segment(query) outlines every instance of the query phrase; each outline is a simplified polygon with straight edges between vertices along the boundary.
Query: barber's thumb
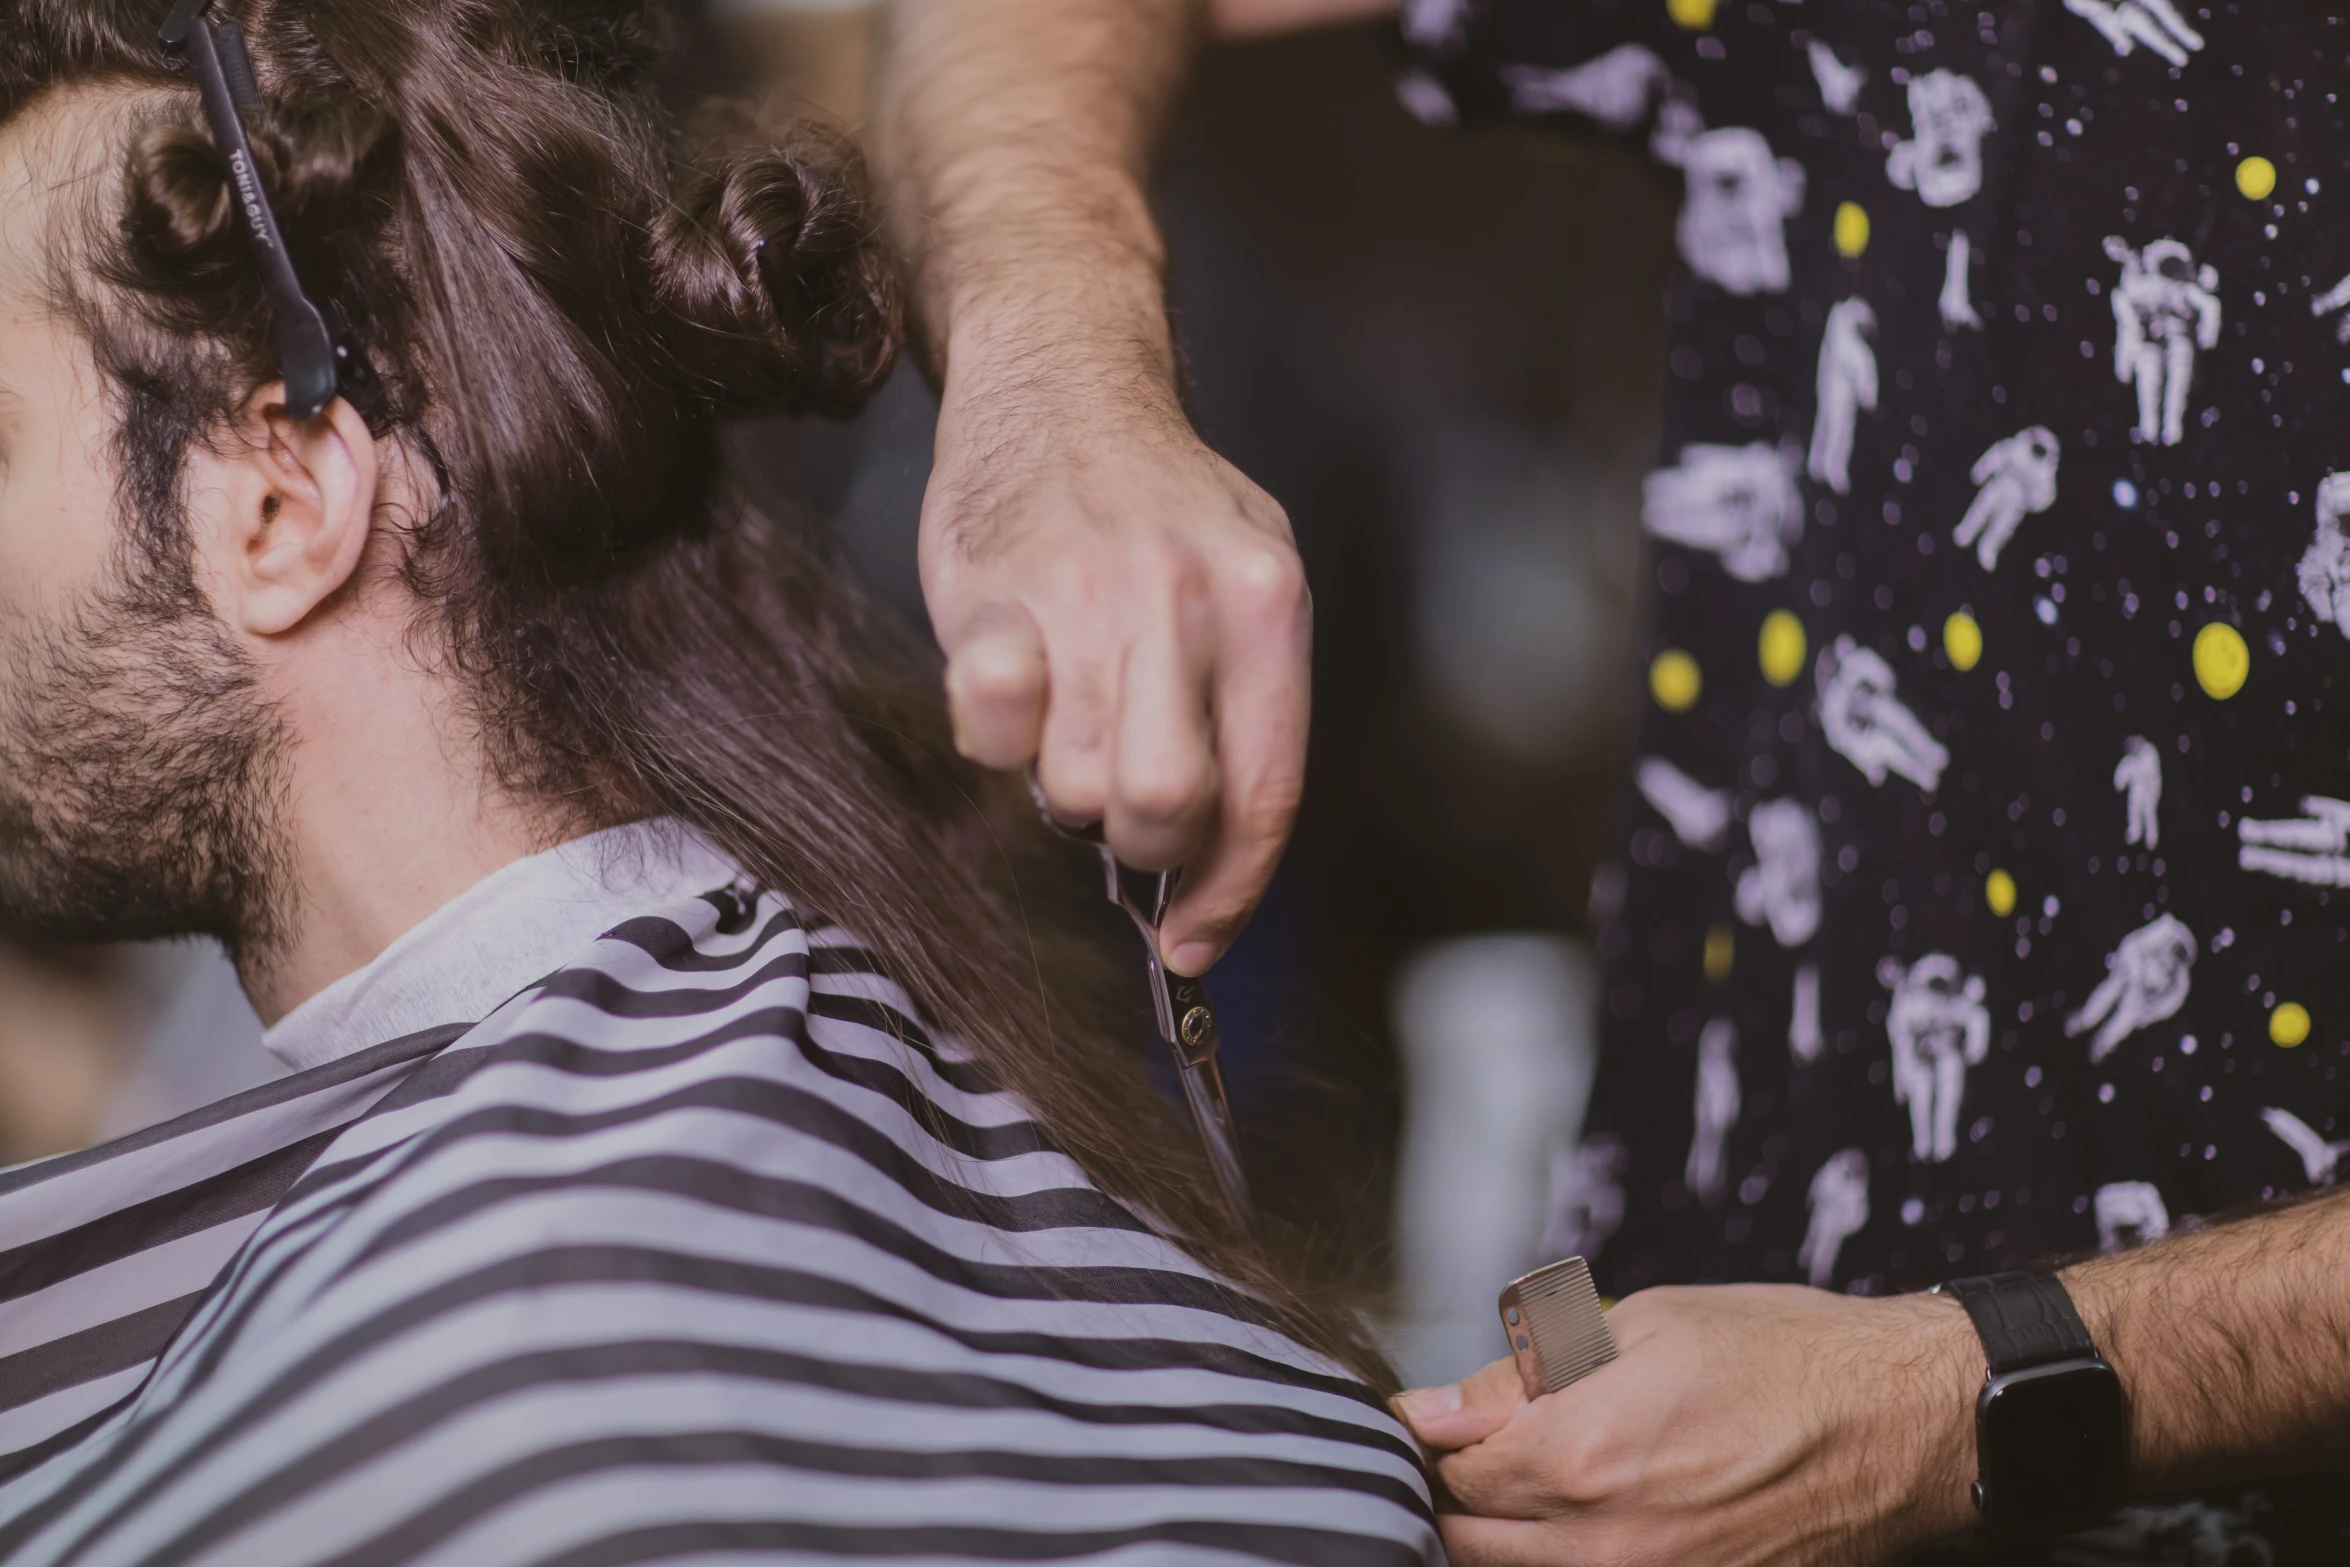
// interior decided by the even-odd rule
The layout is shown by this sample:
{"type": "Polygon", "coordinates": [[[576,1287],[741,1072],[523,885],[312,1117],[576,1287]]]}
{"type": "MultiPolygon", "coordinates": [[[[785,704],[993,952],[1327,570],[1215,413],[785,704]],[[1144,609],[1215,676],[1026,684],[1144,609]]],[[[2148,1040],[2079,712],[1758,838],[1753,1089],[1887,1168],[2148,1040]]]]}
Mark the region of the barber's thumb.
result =
{"type": "Polygon", "coordinates": [[[1047,664],[1041,631],[1027,612],[1015,604],[988,607],[970,620],[950,650],[946,681],[955,746],[962,755],[988,768],[1007,769],[1021,767],[1036,758],[1041,734],[1047,684],[1047,664]]]}
{"type": "Polygon", "coordinates": [[[1455,1451],[1483,1440],[1502,1428],[1525,1401],[1522,1383],[1514,1363],[1504,1358],[1490,1364],[1458,1383],[1403,1392],[1393,1400],[1395,1410],[1423,1445],[1433,1450],[1455,1451]]]}

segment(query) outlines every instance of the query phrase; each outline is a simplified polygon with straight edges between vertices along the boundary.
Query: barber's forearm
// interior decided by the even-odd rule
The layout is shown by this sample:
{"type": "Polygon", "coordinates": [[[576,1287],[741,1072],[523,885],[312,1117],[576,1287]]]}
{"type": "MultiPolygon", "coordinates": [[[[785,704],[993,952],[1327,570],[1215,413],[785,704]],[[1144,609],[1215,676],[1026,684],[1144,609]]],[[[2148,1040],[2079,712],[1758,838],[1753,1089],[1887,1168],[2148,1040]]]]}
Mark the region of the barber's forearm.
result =
{"type": "Polygon", "coordinates": [[[2078,1265],[2062,1275],[2095,1338],[2121,1378],[2131,1403],[2134,1459],[2140,1490],[2157,1490],[2230,1478],[2279,1466],[2320,1467],[2350,1455],[2350,1195],[2329,1197],[2078,1265]]]}
{"type": "Polygon", "coordinates": [[[1138,869],[1184,868],[1182,889],[1159,931],[1162,959],[1179,974],[1203,973],[1237,936],[1277,865],[1301,792],[1310,698],[1310,602],[1282,507],[1201,442],[1182,411],[1164,295],[1164,249],[1145,192],[1154,147],[1204,22],[1207,0],[888,0],[875,144],[932,359],[945,381],[918,542],[925,601],[947,662],[945,684],[959,750],[988,768],[1032,768],[1048,807],[1064,821],[1100,821],[1108,847],[1138,869]]]}
{"type": "Polygon", "coordinates": [[[1163,298],[1164,249],[1146,195],[1151,154],[1204,22],[1206,0],[893,0],[886,14],[875,151],[889,189],[898,242],[911,260],[916,300],[928,348],[952,384],[977,378],[1008,395],[1053,389],[1174,409],[1174,362],[1163,298]]]}

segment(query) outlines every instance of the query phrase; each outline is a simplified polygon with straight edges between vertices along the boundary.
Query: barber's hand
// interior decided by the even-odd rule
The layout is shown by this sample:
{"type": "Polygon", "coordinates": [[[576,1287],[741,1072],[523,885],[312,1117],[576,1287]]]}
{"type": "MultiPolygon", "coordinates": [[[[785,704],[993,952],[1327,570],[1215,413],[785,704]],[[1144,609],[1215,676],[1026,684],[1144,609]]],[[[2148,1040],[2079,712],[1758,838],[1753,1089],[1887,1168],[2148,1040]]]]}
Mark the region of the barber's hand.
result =
{"type": "Polygon", "coordinates": [[[1527,1403],[1511,1362],[1496,1362],[1456,1386],[1406,1393],[1396,1402],[1467,1514],[1444,1517],[1442,1530],[1455,1567],[1715,1567],[1875,1563],[1971,1522],[1972,1408],[1983,1365],[1965,1314],[1955,1304],[1921,1295],[1869,1301],[1789,1286],[1656,1289],[1630,1297],[1609,1314],[1621,1357],[1569,1388],[1527,1403]]]}
{"type": "Polygon", "coordinates": [[[984,766],[1011,770],[1033,762],[1056,815],[1070,822],[1100,820],[1119,857],[1140,869],[1186,868],[1178,898],[1162,929],[1162,955],[1178,973],[1202,973],[1238,935],[1269,881],[1293,821],[1302,784],[1309,710],[1310,602],[1283,509],[1197,439],[1176,409],[1132,408],[1117,394],[956,388],[951,378],[921,530],[921,574],[935,629],[948,656],[947,687],[958,749],[984,766]]]}

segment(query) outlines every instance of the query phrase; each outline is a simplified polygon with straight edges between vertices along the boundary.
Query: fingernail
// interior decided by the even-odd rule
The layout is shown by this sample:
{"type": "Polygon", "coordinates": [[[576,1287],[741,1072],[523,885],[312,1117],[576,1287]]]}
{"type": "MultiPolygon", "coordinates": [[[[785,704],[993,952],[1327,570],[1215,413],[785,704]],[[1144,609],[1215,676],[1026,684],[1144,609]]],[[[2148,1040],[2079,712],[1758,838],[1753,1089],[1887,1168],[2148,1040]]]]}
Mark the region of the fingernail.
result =
{"type": "Polygon", "coordinates": [[[1170,967],[1184,976],[1193,977],[1203,974],[1213,966],[1219,955],[1217,948],[1208,943],[1189,942],[1177,947],[1167,960],[1170,967]]]}
{"type": "Polygon", "coordinates": [[[1459,1412],[1463,1403],[1463,1393],[1458,1383],[1445,1386],[1407,1391],[1397,1396],[1396,1403],[1406,1420],[1415,1426],[1423,1422],[1437,1419],[1459,1412]]]}

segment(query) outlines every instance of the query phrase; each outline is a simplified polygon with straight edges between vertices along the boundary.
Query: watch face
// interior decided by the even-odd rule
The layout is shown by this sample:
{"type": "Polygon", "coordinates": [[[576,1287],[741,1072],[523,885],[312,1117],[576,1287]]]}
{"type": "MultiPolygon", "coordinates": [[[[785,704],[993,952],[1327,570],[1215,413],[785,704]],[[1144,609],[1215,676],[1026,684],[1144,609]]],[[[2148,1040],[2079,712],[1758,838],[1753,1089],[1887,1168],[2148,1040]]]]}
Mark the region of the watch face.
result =
{"type": "Polygon", "coordinates": [[[2126,1414],[2118,1377],[2103,1361],[2070,1361],[1994,1377],[1978,1401],[1978,1449],[1985,1517],[1998,1528],[2030,1532],[2053,1532],[2094,1522],[2119,1504],[2125,1492],[2128,1451],[2126,1414]]]}

